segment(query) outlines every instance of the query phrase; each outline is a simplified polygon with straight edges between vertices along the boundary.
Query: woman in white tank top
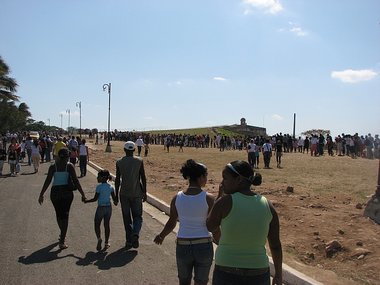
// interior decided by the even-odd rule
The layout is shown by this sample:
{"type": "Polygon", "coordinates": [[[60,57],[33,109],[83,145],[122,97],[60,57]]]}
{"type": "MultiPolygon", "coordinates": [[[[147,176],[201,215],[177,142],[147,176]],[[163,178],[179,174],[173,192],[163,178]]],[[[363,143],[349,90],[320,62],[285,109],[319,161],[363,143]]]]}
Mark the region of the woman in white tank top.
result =
{"type": "MultiPolygon", "coordinates": [[[[172,232],[179,220],[179,230],[177,234],[176,257],[179,281],[179,285],[190,284],[194,270],[194,285],[208,284],[210,268],[212,264],[213,256],[213,248],[211,235],[208,231],[206,225],[207,216],[214,203],[214,196],[201,189],[206,185],[207,179],[207,170],[206,166],[191,159],[185,162],[180,170],[184,179],[189,180],[189,187],[185,190],[179,192],[173,197],[170,207],[170,217],[160,234],[155,237],[154,242],[160,245],[168,234],[172,232]]],[[[219,234],[216,231],[215,235],[219,234]]]]}

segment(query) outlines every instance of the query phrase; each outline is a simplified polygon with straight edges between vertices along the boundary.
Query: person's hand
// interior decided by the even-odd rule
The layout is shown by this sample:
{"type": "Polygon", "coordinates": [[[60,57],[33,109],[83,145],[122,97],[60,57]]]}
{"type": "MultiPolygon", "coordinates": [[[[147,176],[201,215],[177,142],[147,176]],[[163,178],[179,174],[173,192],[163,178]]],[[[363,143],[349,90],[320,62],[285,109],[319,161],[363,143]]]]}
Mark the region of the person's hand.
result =
{"type": "Polygon", "coordinates": [[[142,200],[144,203],[147,199],[147,193],[145,192],[144,191],[142,200]]]}
{"type": "Polygon", "coordinates": [[[158,235],[154,238],[154,242],[159,245],[161,245],[163,243],[164,237],[163,238],[160,234],[158,235]]]}
{"type": "Polygon", "coordinates": [[[41,205],[42,205],[44,200],[44,196],[42,195],[40,195],[38,199],[38,203],[41,205]]]}

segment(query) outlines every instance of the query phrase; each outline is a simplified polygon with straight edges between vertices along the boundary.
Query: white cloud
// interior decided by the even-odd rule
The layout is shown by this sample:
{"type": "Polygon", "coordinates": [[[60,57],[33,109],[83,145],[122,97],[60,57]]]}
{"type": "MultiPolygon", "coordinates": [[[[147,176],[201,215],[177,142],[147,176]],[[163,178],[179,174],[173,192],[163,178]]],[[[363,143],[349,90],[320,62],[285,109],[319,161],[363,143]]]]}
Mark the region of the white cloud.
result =
{"type": "Polygon", "coordinates": [[[227,79],[223,77],[213,77],[213,80],[220,81],[226,81],[227,79]]]}
{"type": "Polygon", "coordinates": [[[308,35],[308,32],[304,31],[301,27],[292,27],[291,29],[290,27],[290,32],[294,33],[296,36],[303,37],[308,35]]]}
{"type": "Polygon", "coordinates": [[[281,28],[276,31],[283,33],[281,32],[289,32],[294,34],[299,37],[304,37],[309,35],[309,32],[307,31],[299,25],[290,21],[288,23],[288,27],[284,28],[281,28]]]}
{"type": "Polygon", "coordinates": [[[151,116],[147,116],[142,119],[146,120],[153,120],[153,117],[151,116]]]}
{"type": "Polygon", "coordinates": [[[272,119],[278,121],[282,121],[284,118],[281,116],[277,114],[273,114],[271,117],[272,119]]]}
{"type": "Polygon", "coordinates": [[[276,14],[284,9],[283,8],[279,0],[243,0],[243,4],[245,4],[246,8],[244,12],[245,15],[252,13],[252,9],[257,9],[265,11],[266,13],[275,14],[276,14]]]}
{"type": "Polygon", "coordinates": [[[166,85],[171,86],[178,86],[182,85],[182,82],[178,80],[179,81],[172,82],[170,82],[166,85]]]}
{"type": "Polygon", "coordinates": [[[349,83],[357,83],[363,81],[367,81],[372,79],[378,75],[375,71],[368,69],[362,70],[358,70],[346,69],[348,70],[339,71],[335,71],[331,72],[331,76],[332,78],[341,80],[342,82],[349,83]]]}

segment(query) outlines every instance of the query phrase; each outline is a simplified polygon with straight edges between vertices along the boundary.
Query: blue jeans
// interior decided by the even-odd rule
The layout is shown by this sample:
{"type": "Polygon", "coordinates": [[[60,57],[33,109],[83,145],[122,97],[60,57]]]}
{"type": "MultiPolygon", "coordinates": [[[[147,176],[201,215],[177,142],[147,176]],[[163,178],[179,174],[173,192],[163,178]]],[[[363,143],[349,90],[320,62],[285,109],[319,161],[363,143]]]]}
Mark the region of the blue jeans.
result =
{"type": "Polygon", "coordinates": [[[178,273],[178,276],[180,284],[191,284],[192,273],[194,268],[194,281],[201,283],[207,283],[209,279],[209,274],[213,259],[213,246],[211,242],[207,243],[188,245],[176,245],[176,257],[178,273]]]}
{"type": "Polygon", "coordinates": [[[270,274],[269,270],[265,273],[260,275],[250,276],[244,276],[231,273],[219,270],[215,267],[213,274],[213,280],[212,284],[215,285],[270,285],[270,274]]]}
{"type": "Polygon", "coordinates": [[[126,236],[126,243],[132,243],[134,239],[134,236],[139,236],[142,225],[143,220],[142,215],[143,214],[142,197],[127,197],[121,194],[120,197],[120,202],[122,210],[123,219],[126,236]]]}

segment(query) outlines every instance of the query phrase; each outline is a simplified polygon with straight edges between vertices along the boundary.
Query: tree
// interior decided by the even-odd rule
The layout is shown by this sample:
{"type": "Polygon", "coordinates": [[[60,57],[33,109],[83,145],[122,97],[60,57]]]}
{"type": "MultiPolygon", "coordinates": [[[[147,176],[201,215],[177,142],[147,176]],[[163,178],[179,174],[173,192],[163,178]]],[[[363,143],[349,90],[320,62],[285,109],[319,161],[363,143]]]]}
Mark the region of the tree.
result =
{"type": "Polygon", "coordinates": [[[10,70],[8,66],[4,61],[0,55],[0,99],[4,99],[12,101],[19,101],[19,97],[15,94],[18,85],[15,79],[8,76],[10,72],[10,70]]]}
{"type": "Polygon", "coordinates": [[[8,100],[3,98],[0,102],[0,132],[4,133],[9,130],[12,131],[20,130],[24,130],[31,115],[28,105],[26,103],[22,103],[16,106],[15,101],[8,100]]]}

